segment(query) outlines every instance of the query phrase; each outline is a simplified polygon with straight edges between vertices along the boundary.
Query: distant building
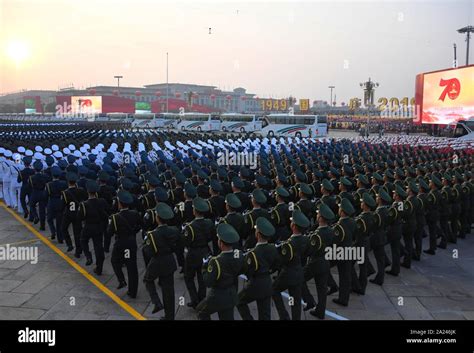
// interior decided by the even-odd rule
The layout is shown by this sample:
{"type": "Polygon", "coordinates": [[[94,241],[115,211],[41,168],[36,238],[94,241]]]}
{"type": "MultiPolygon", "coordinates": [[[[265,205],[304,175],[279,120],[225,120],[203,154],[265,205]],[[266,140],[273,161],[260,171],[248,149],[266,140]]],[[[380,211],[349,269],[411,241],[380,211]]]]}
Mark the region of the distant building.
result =
{"type": "Polygon", "coordinates": [[[136,87],[98,86],[89,87],[86,89],[76,89],[72,87],[56,91],[50,90],[26,90],[18,92],[0,95],[0,105],[10,104],[13,105],[19,104],[24,102],[24,97],[35,96],[39,96],[41,100],[41,104],[45,104],[56,102],[56,96],[79,96],[83,95],[112,96],[117,96],[132,99],[136,101],[149,102],[165,99],[168,93],[168,98],[178,98],[195,104],[217,109],[215,111],[235,112],[256,112],[260,110],[261,106],[253,93],[246,93],[246,89],[239,87],[231,91],[223,91],[214,86],[192,84],[174,83],[159,83],[136,87]]]}

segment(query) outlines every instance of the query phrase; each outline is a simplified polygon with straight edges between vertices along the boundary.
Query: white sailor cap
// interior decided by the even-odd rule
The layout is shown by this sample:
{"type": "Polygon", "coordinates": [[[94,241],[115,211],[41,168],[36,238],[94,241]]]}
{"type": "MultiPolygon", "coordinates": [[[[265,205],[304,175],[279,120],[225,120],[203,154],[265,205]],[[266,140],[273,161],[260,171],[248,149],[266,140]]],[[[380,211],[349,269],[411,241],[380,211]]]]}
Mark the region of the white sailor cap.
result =
{"type": "Polygon", "coordinates": [[[145,151],[145,147],[143,143],[139,143],[138,147],[138,151],[140,152],[145,151]]]}
{"type": "Polygon", "coordinates": [[[80,158],[82,157],[82,153],[80,151],[76,150],[75,150],[73,154],[76,158],[80,158]]]}
{"type": "Polygon", "coordinates": [[[21,160],[21,155],[18,153],[14,153],[12,157],[13,157],[13,158],[18,164],[21,160]]]}
{"type": "Polygon", "coordinates": [[[25,151],[25,156],[31,156],[29,157],[33,156],[33,151],[32,151],[28,149],[28,150],[25,151]]]}
{"type": "Polygon", "coordinates": [[[8,150],[5,150],[4,153],[5,157],[12,157],[13,154],[12,151],[8,150]]]}
{"type": "Polygon", "coordinates": [[[21,153],[25,153],[26,150],[25,147],[21,146],[20,145],[17,149],[18,152],[21,153]]]}
{"type": "Polygon", "coordinates": [[[44,149],[40,146],[36,146],[35,149],[36,152],[42,152],[43,150],[44,149]]]}
{"type": "Polygon", "coordinates": [[[82,146],[87,150],[91,148],[89,144],[87,144],[87,143],[82,146]]]}
{"type": "Polygon", "coordinates": [[[43,159],[43,155],[41,153],[38,152],[34,153],[34,154],[33,158],[38,160],[42,160],[43,159]]]}
{"type": "Polygon", "coordinates": [[[44,152],[46,155],[51,155],[52,154],[52,150],[50,148],[46,148],[45,147],[44,152]]]}
{"type": "Polygon", "coordinates": [[[0,153],[4,153],[5,151],[6,150],[2,147],[0,147],[0,153]]]}
{"type": "Polygon", "coordinates": [[[72,153],[71,152],[69,148],[68,147],[64,147],[66,148],[63,148],[63,151],[64,155],[68,155],[72,153]]]}
{"type": "Polygon", "coordinates": [[[76,147],[72,144],[71,143],[68,147],[70,151],[72,151],[76,150],[76,147]]]}
{"type": "Polygon", "coordinates": [[[62,158],[63,156],[62,152],[58,151],[55,151],[53,154],[54,157],[58,158],[62,158]]]}
{"type": "Polygon", "coordinates": [[[55,144],[51,146],[51,148],[54,152],[59,151],[59,146],[55,144]]]}

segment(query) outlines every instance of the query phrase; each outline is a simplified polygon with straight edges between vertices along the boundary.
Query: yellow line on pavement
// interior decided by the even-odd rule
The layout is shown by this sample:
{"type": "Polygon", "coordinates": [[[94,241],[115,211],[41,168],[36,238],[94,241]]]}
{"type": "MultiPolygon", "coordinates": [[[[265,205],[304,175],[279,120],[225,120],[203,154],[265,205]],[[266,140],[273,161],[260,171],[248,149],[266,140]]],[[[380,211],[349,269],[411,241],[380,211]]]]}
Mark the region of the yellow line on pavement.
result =
{"type": "Polygon", "coordinates": [[[40,240],[51,249],[55,252],[66,261],[66,262],[80,273],[93,284],[137,320],[147,320],[139,313],[132,307],[120,298],[114,293],[94,277],[90,274],[82,267],[70,258],[62,251],[53,244],[50,240],[35,229],[32,225],[27,222],[20,216],[12,210],[8,208],[3,201],[0,201],[0,205],[8,212],[19,222],[23,225],[40,240]]]}

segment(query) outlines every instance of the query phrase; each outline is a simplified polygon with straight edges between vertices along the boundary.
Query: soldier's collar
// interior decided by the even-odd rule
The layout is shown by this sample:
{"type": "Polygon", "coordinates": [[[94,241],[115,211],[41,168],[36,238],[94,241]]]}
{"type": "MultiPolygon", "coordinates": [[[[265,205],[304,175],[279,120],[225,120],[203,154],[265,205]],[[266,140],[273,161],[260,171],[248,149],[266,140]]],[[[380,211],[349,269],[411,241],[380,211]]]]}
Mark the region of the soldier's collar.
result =
{"type": "Polygon", "coordinates": [[[261,207],[254,207],[253,210],[262,209],[261,207]]]}
{"type": "Polygon", "coordinates": [[[232,248],[231,250],[223,251],[222,250],[220,254],[222,254],[233,253],[234,251],[232,248]]]}
{"type": "Polygon", "coordinates": [[[291,237],[296,237],[304,235],[301,233],[297,233],[299,234],[292,234],[291,237]]]}
{"type": "Polygon", "coordinates": [[[264,245],[268,244],[268,241],[264,241],[266,242],[257,242],[256,246],[263,245],[264,245]]]}
{"type": "Polygon", "coordinates": [[[197,220],[200,219],[204,219],[204,217],[200,216],[202,217],[196,217],[193,219],[197,220]]]}

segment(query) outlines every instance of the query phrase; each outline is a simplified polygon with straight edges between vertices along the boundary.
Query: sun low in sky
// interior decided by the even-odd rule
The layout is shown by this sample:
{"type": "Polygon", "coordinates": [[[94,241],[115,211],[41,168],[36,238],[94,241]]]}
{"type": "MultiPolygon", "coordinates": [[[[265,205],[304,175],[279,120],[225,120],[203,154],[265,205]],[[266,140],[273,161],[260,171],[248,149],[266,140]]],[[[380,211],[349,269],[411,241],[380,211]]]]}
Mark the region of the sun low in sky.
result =
{"type": "Polygon", "coordinates": [[[12,40],[7,43],[5,50],[6,55],[8,59],[12,61],[15,65],[19,66],[23,63],[29,58],[30,54],[30,50],[28,45],[26,42],[19,40],[12,40]]]}

